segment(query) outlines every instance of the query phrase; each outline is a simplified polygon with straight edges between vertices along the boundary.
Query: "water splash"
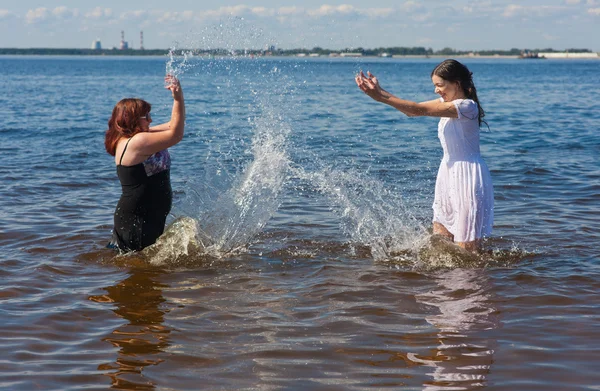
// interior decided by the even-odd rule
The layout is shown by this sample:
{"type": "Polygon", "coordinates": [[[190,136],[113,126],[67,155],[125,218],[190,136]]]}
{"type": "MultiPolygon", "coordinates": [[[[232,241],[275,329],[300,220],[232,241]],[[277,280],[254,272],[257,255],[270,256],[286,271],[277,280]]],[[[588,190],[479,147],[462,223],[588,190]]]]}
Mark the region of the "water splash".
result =
{"type": "Polygon", "coordinates": [[[341,227],[344,232],[358,246],[368,246],[374,261],[407,268],[432,271],[442,269],[467,268],[509,267],[533,255],[514,247],[509,250],[496,249],[492,243],[484,244],[484,250],[479,253],[473,253],[463,249],[441,236],[431,234],[429,226],[423,224],[405,204],[401,195],[397,190],[388,188],[381,182],[365,173],[353,169],[339,170],[328,168],[322,168],[310,173],[300,168],[295,168],[295,175],[309,182],[320,192],[326,195],[330,202],[332,209],[341,219],[341,227]]]}
{"type": "MultiPolygon", "coordinates": [[[[165,73],[179,78],[184,74],[188,73],[202,66],[200,59],[217,59],[225,57],[237,59],[242,58],[251,58],[254,51],[269,48],[277,42],[276,38],[267,34],[260,28],[249,23],[243,18],[230,16],[218,24],[205,27],[199,32],[191,33],[181,42],[174,42],[170,48],[165,66],[165,73]]],[[[201,74],[204,70],[193,73],[197,75],[201,74]]]]}
{"type": "Polygon", "coordinates": [[[189,181],[184,188],[184,194],[174,207],[174,214],[188,217],[177,220],[163,236],[157,245],[158,251],[153,252],[151,263],[155,264],[168,263],[177,263],[180,256],[209,256],[218,258],[245,250],[251,241],[263,228],[279,207],[280,200],[279,196],[285,184],[290,162],[287,152],[287,140],[292,129],[274,109],[263,106],[265,110],[262,114],[251,121],[253,135],[248,152],[252,157],[233,178],[219,170],[208,170],[203,178],[189,181]],[[223,190],[224,184],[229,187],[223,190]]]}
{"type": "MultiPolygon", "coordinates": [[[[219,258],[248,248],[252,240],[264,227],[280,206],[280,195],[286,186],[293,163],[288,154],[288,139],[292,131],[294,104],[292,99],[297,91],[297,84],[283,71],[286,65],[274,66],[269,70],[249,60],[240,47],[255,45],[262,32],[244,26],[236,20],[233,27],[222,24],[213,29],[204,31],[192,46],[204,48],[176,53],[177,49],[171,49],[165,71],[177,77],[192,72],[196,75],[209,76],[219,90],[214,98],[239,102],[247,102],[250,112],[246,128],[242,129],[234,122],[212,132],[218,135],[211,147],[203,176],[188,181],[174,212],[176,216],[186,216],[196,223],[181,223],[173,228],[179,235],[172,235],[170,241],[163,243],[164,251],[154,252],[153,261],[159,263],[197,252],[219,258]],[[214,57],[219,54],[228,55],[227,59],[214,57]],[[252,76],[247,78],[250,67],[252,76]]],[[[463,251],[451,243],[443,243],[436,240],[406,205],[398,191],[387,187],[380,181],[354,168],[343,170],[333,169],[329,163],[317,163],[318,167],[311,171],[295,165],[293,174],[327,197],[332,209],[341,219],[341,229],[357,246],[368,247],[374,260],[419,267],[434,268],[478,265],[486,261],[463,251]]]]}
{"type": "Polygon", "coordinates": [[[379,181],[353,169],[345,171],[325,168],[312,173],[300,173],[307,179],[322,193],[326,195],[332,204],[332,209],[342,218],[342,230],[354,241],[370,247],[373,258],[379,260],[389,258],[393,252],[414,248],[415,244],[425,235],[425,229],[405,206],[400,195],[387,188],[379,181]]]}
{"type": "Polygon", "coordinates": [[[289,165],[286,142],[291,131],[286,111],[291,109],[289,103],[295,87],[278,68],[268,69],[253,63],[246,49],[264,48],[277,42],[265,37],[261,29],[248,24],[243,18],[232,17],[187,36],[182,43],[178,42],[170,49],[164,71],[180,79],[183,75],[207,77],[214,86],[214,99],[247,103],[249,114],[237,107],[227,108],[238,117],[211,131],[212,136],[208,159],[199,176],[186,181],[183,196],[177,200],[172,212],[176,216],[185,216],[169,227],[152,252],[151,263],[176,262],[180,256],[188,257],[192,254],[208,255],[219,258],[232,253],[245,250],[255,235],[260,232],[279,206],[279,195],[284,185],[289,165]],[[243,115],[247,115],[247,127],[239,126],[243,115]],[[255,69],[252,79],[247,77],[249,67],[255,69]]]}
{"type": "Polygon", "coordinates": [[[250,150],[253,158],[246,166],[227,191],[217,195],[215,186],[210,186],[211,179],[204,186],[197,183],[188,188],[186,192],[190,196],[182,203],[187,205],[187,211],[197,210],[192,214],[199,224],[198,237],[206,251],[214,255],[228,253],[247,245],[254,236],[262,230],[279,206],[279,196],[285,184],[290,162],[287,152],[287,138],[292,128],[271,111],[253,121],[255,131],[250,150]]]}
{"type": "Polygon", "coordinates": [[[197,226],[196,221],[190,218],[183,217],[177,219],[167,227],[164,233],[159,238],[156,243],[143,250],[143,254],[149,259],[150,265],[159,266],[167,264],[177,264],[182,260],[186,260],[192,255],[204,253],[202,243],[197,241],[197,226]]]}
{"type": "Polygon", "coordinates": [[[195,57],[192,50],[180,50],[178,55],[177,53],[178,51],[176,46],[174,46],[169,49],[168,56],[168,60],[166,61],[165,72],[166,75],[171,75],[179,79],[187,71],[196,67],[198,63],[193,61],[195,57]]]}

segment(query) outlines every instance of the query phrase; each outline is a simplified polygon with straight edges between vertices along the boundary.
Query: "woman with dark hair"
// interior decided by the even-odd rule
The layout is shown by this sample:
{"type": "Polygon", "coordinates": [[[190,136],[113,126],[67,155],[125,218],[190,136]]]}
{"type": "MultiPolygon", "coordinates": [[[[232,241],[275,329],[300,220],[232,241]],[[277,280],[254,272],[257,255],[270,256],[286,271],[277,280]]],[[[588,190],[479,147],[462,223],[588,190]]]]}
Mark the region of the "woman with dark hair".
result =
{"type": "Polygon", "coordinates": [[[476,252],[480,249],[481,239],[491,233],[493,221],[493,187],[490,172],[480,153],[479,137],[481,124],[485,115],[479,101],[471,73],[466,66],[455,60],[445,60],[434,68],[431,75],[436,94],[440,95],[439,99],[419,103],[401,99],[382,89],[376,77],[369,72],[366,75],[362,72],[355,77],[358,87],[374,100],[387,104],[410,117],[419,116],[441,117],[438,126],[438,134],[443,150],[443,157],[437,175],[433,208],[433,233],[444,236],[467,250],[476,252]]]}
{"type": "Polygon", "coordinates": [[[166,218],[171,209],[172,195],[170,180],[170,156],[167,149],[182,140],[184,133],[185,109],[183,94],[179,81],[171,76],[166,76],[166,87],[174,98],[170,122],[150,127],[152,120],[150,113],[151,105],[144,100],[132,98],[123,99],[117,103],[113,110],[105,137],[105,147],[108,153],[115,157],[116,170],[122,187],[122,194],[115,209],[113,235],[111,246],[123,251],[135,251],[140,250],[154,243],[164,230],[166,218]]]}

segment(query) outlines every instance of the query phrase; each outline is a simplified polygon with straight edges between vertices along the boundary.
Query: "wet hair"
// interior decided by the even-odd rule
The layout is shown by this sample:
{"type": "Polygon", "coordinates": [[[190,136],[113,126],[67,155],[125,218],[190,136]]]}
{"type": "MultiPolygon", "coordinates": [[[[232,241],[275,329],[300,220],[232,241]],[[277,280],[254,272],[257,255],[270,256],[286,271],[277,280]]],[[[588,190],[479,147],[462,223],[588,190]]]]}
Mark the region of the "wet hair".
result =
{"type": "Polygon", "coordinates": [[[108,122],[108,129],[105,135],[105,146],[106,150],[110,155],[114,156],[116,152],[116,148],[118,143],[121,138],[125,137],[129,138],[143,131],[139,120],[151,111],[151,105],[147,102],[143,100],[135,98],[126,98],[118,102],[113,109],[111,117],[108,122]]]}
{"type": "Polygon", "coordinates": [[[447,81],[453,82],[457,82],[462,89],[466,97],[467,98],[473,100],[478,105],[478,122],[480,126],[482,122],[486,124],[488,123],[483,120],[485,113],[479,101],[476,88],[473,82],[472,73],[464,64],[452,59],[449,59],[442,62],[435,67],[431,73],[431,77],[437,76],[447,81]]]}

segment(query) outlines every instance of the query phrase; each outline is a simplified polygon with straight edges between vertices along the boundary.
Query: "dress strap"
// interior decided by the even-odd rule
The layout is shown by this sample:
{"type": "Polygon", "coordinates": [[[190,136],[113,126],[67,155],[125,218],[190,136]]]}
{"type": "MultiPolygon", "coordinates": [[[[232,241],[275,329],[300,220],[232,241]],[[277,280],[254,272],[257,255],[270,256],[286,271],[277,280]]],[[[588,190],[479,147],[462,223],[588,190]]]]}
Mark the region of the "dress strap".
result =
{"type": "Polygon", "coordinates": [[[122,153],[119,163],[119,165],[122,165],[122,160],[126,150],[127,150],[127,147],[129,143],[133,137],[130,137],[126,143],[126,144],[122,153]]]}

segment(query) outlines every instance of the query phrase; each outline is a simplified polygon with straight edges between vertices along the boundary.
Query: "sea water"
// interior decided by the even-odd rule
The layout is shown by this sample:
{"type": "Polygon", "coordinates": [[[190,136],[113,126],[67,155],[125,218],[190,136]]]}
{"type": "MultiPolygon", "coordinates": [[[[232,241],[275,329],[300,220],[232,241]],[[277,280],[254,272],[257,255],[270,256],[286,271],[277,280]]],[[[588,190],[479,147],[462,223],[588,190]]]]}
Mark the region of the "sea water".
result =
{"type": "Polygon", "coordinates": [[[435,98],[428,74],[440,59],[253,58],[243,55],[205,57],[176,48],[165,57],[1,57],[2,83],[8,87],[0,99],[2,150],[0,213],[2,334],[0,388],[10,390],[125,389],[225,389],[408,389],[582,390],[597,387],[598,262],[600,171],[599,113],[593,108],[594,90],[588,86],[600,68],[600,62],[580,60],[463,59],[473,72],[490,129],[481,133],[481,148],[495,184],[495,226],[483,256],[473,258],[435,241],[430,234],[435,177],[441,157],[436,118],[411,118],[369,99],[354,85],[354,74],[362,69],[378,76],[384,88],[404,98],[418,101],[435,98]],[[113,160],[103,149],[103,137],[113,105],[123,97],[136,96],[150,101],[155,123],[169,120],[172,100],[162,81],[169,66],[182,81],[186,103],[186,133],[183,141],[171,149],[174,204],[167,231],[156,246],[141,253],[119,257],[105,246],[110,237],[114,209],[120,193],[113,160]]]}

